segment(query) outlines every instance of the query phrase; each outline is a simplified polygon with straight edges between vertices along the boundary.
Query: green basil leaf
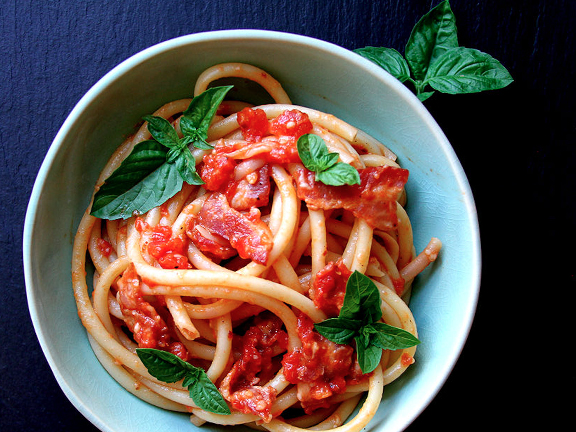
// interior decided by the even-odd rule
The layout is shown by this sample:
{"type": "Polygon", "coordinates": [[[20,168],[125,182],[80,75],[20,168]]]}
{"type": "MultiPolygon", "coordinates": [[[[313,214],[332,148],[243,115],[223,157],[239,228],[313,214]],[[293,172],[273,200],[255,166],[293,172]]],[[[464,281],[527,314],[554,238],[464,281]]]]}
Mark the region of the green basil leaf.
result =
{"type": "Polygon", "coordinates": [[[175,130],[171,124],[165,119],[161,117],[147,115],[142,118],[148,122],[148,130],[154,139],[164,146],[171,148],[179,144],[179,138],[175,130]]]}
{"type": "Polygon", "coordinates": [[[136,353],[150,374],[159,380],[164,382],[171,383],[176,382],[182,379],[190,372],[190,368],[194,367],[173,354],[165,351],[149,348],[137,348],[136,353]]]}
{"type": "Polygon", "coordinates": [[[432,9],[419,20],[413,29],[405,48],[405,56],[413,75],[416,80],[423,80],[427,73],[429,66],[448,49],[458,47],[457,30],[455,21],[455,17],[450,7],[448,0],[445,0],[432,9]]]}
{"type": "Polygon", "coordinates": [[[198,130],[194,124],[192,118],[182,116],[180,120],[180,127],[187,142],[193,144],[196,148],[209,150],[215,148],[206,142],[207,135],[207,131],[202,132],[198,130]]]}
{"type": "Polygon", "coordinates": [[[351,165],[337,161],[339,157],[338,153],[330,153],[324,140],[319,136],[312,134],[304,134],[297,140],[297,147],[300,158],[305,167],[316,174],[315,180],[331,186],[340,186],[346,184],[360,184],[360,179],[358,171],[351,165]]]}
{"type": "Polygon", "coordinates": [[[382,349],[374,345],[370,344],[365,344],[365,339],[362,335],[358,335],[355,339],[356,343],[357,359],[360,367],[363,373],[369,373],[373,371],[378,365],[381,359],[382,353],[382,349]]]}
{"type": "Polygon", "coordinates": [[[409,332],[403,329],[380,322],[376,322],[369,325],[365,326],[364,331],[371,334],[371,344],[372,344],[382,349],[394,350],[408,348],[420,344],[420,340],[409,332]]]}
{"type": "Polygon", "coordinates": [[[197,381],[200,379],[200,368],[196,368],[192,370],[187,370],[187,371],[184,377],[183,376],[182,386],[187,388],[192,385],[197,381]]]}
{"type": "Polygon", "coordinates": [[[353,50],[362,56],[378,65],[403,83],[410,78],[410,70],[407,62],[399,52],[391,48],[366,46],[366,47],[353,50]]]}
{"type": "Polygon", "coordinates": [[[194,138],[194,145],[199,148],[196,142],[208,145],[206,142],[208,129],[219,106],[228,92],[234,86],[221,86],[208,89],[199,95],[194,97],[188,108],[184,112],[180,120],[180,128],[184,136],[189,136],[194,138]]]}
{"type": "Polygon", "coordinates": [[[125,219],[137,214],[142,214],[161,204],[176,194],[182,186],[182,179],[175,168],[170,164],[165,164],[167,149],[155,141],[145,141],[136,145],[130,154],[103,184],[95,195],[91,213],[95,217],[112,220],[121,218],[125,219]]]}
{"type": "Polygon", "coordinates": [[[370,278],[355,270],[349,278],[346,285],[346,291],[343,305],[339,314],[339,318],[355,319],[365,323],[372,323],[377,321],[382,317],[381,304],[381,297],[378,289],[370,278]]]}
{"type": "Polygon", "coordinates": [[[330,168],[338,163],[339,155],[338,153],[328,153],[321,155],[318,159],[318,164],[320,167],[324,167],[325,170],[330,168]]]}
{"type": "Polygon", "coordinates": [[[183,180],[187,183],[193,185],[201,185],[205,183],[201,178],[197,172],[195,167],[196,163],[195,158],[187,147],[184,148],[176,159],[174,163],[183,180]]]}
{"type": "Polygon", "coordinates": [[[182,386],[187,387],[191,398],[197,406],[208,411],[219,414],[230,414],[230,410],[221,394],[209,378],[204,370],[191,364],[168,352],[156,349],[148,348],[137,348],[136,353],[150,374],[159,380],[164,382],[171,383],[183,380],[182,386]]]}
{"type": "Polygon", "coordinates": [[[422,92],[417,94],[418,99],[422,102],[423,102],[433,95],[436,92],[432,91],[427,91],[429,92],[422,92]]]}
{"type": "Polygon", "coordinates": [[[170,148],[166,156],[166,162],[170,164],[174,163],[178,157],[179,157],[182,152],[183,149],[179,146],[175,146],[171,148],[170,148]]]}
{"type": "Polygon", "coordinates": [[[347,344],[355,337],[361,325],[361,321],[344,318],[330,318],[314,325],[315,329],[323,336],[329,340],[338,344],[347,344]]]}
{"type": "MultiPolygon", "coordinates": [[[[312,134],[304,134],[297,140],[297,150],[304,166],[311,171],[315,171],[316,172],[321,171],[327,168],[333,157],[327,155],[330,154],[324,140],[319,136],[312,134]]],[[[338,155],[336,155],[336,160],[338,159],[338,155]]]]}
{"type": "Polygon", "coordinates": [[[464,47],[458,47],[447,51],[430,65],[425,83],[429,84],[434,89],[444,93],[454,94],[471,93],[502,88],[514,81],[505,67],[497,60],[491,56],[478,50],[464,47]]]}
{"type": "Polygon", "coordinates": [[[317,172],[316,175],[316,180],[328,185],[335,186],[340,186],[345,184],[352,185],[361,183],[360,177],[358,171],[350,165],[346,163],[338,163],[323,171],[317,172]]]}
{"type": "Polygon", "coordinates": [[[190,396],[197,406],[207,411],[218,414],[232,414],[222,395],[203,370],[199,370],[194,377],[194,379],[186,380],[186,382],[190,382],[188,388],[190,396]]]}

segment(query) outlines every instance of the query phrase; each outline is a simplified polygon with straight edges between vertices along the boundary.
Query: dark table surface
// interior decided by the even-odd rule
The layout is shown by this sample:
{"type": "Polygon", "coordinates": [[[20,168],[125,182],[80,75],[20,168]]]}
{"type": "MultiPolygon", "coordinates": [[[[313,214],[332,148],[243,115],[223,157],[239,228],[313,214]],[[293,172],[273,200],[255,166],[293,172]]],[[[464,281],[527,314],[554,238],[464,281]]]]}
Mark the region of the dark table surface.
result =
{"type": "MultiPolygon", "coordinates": [[[[483,263],[482,284],[477,313],[466,346],[450,378],[432,403],[408,429],[415,432],[438,427],[447,432],[466,429],[515,430],[524,420],[532,431],[541,420],[552,430],[551,420],[568,419],[572,413],[562,405],[563,400],[574,407],[575,369],[570,351],[574,326],[570,321],[575,296],[576,222],[574,191],[576,187],[576,93],[574,89],[576,62],[576,1],[452,0],[461,44],[490,53],[507,67],[516,81],[504,90],[461,96],[437,94],[424,103],[451,141],[470,181],[479,214],[483,263]]],[[[283,31],[312,36],[352,49],[368,45],[392,47],[402,52],[414,23],[439,1],[362,0],[293,2],[285,0],[165,1],[106,0],[74,1],[7,0],[0,3],[0,156],[1,284],[0,307],[0,430],[30,430],[87,431],[96,429],[68,402],[55,380],[42,353],[28,313],[22,267],[22,231],[26,207],[38,169],[52,141],[69,112],[88,89],[115,65],[148,46],[185,34],[218,29],[253,28],[283,31]]]]}

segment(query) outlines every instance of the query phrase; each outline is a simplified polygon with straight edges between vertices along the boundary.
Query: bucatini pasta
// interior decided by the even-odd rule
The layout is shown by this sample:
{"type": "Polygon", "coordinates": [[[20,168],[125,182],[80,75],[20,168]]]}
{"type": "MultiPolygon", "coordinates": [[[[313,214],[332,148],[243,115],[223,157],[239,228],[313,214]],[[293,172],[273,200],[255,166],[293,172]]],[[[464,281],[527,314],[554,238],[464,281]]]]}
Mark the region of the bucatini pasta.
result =
{"type": "MultiPolygon", "coordinates": [[[[376,413],[384,386],[399,377],[414,360],[415,347],[384,351],[379,365],[367,375],[359,369],[354,344],[337,344],[316,333],[314,324],[339,315],[348,276],[356,270],[372,279],[381,294],[382,321],[417,335],[415,322],[407,304],[413,279],[436,257],[442,244],[436,238],[417,256],[413,246],[411,224],[405,211],[407,171],[399,167],[394,154],[378,141],[332,115],[292,104],[281,85],[267,73],[251,65],[232,63],[213,66],[199,76],[193,95],[201,95],[217,78],[238,77],[258,82],[274,100],[273,104],[254,107],[244,102],[222,101],[206,135],[213,149],[191,148],[202,185],[184,184],[172,198],[144,213],[123,219],[106,220],[92,216],[90,206],[82,219],[75,238],[72,265],[73,286],[79,313],[96,355],[104,367],[126,389],[149,403],[170,410],[188,412],[195,426],[206,422],[228,425],[245,424],[279,432],[312,428],[316,430],[360,431],[376,413]],[[152,377],[135,352],[140,347],[161,349],[203,369],[229,405],[232,414],[226,415],[206,411],[195,404],[181,382],[167,383],[152,377]],[[358,171],[361,184],[330,186],[315,180],[314,173],[304,167],[297,151],[296,141],[304,134],[313,134],[323,139],[329,151],[358,171]],[[87,251],[95,270],[91,294],[86,279],[87,251]],[[346,422],[365,392],[367,397],[356,415],[346,422]]],[[[101,174],[95,189],[96,193],[137,145],[152,138],[146,122],[115,152],[101,174]]],[[[180,120],[192,99],[169,102],[153,114],[169,121],[181,137],[180,120]]]]}

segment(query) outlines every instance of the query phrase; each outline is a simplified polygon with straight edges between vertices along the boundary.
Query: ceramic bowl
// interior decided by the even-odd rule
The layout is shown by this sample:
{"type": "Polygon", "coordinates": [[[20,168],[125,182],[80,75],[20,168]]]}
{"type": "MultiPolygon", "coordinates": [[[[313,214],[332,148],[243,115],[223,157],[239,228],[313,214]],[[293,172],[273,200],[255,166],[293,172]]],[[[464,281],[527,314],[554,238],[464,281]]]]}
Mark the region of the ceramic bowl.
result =
{"type": "MultiPolygon", "coordinates": [[[[480,280],[480,245],[476,211],[471,191],[464,172],[449,142],[427,110],[407,88],[380,68],[351,51],[326,42],[297,35],[255,30],[234,30],[194,34],[167,41],[138,53],[113,69],[91,88],[72,111],[52,143],[36,179],[26,216],[23,249],[28,302],[32,320],[43,351],[61,388],[76,408],[102,431],[133,432],[191,431],[195,429],[187,415],[164,411],[135,398],[115,382],[101,366],[91,350],[85,330],[79,320],[72,291],[70,265],[74,233],[88,202],[98,174],[113,151],[134,128],[143,115],[150,113],[167,101],[191,96],[196,78],[205,68],[221,62],[246,62],[263,68],[279,80],[295,103],[331,113],[378,138],[396,152],[401,165],[410,170],[407,211],[413,223],[416,250],[421,250],[432,236],[442,239],[443,247],[439,260],[415,281],[411,303],[422,342],[417,351],[416,362],[400,379],[385,388],[381,407],[367,429],[382,432],[403,430],[427,406],[450,374],[464,344],[475,312],[480,280]]],[[[204,425],[202,431],[227,429],[204,425]]]]}

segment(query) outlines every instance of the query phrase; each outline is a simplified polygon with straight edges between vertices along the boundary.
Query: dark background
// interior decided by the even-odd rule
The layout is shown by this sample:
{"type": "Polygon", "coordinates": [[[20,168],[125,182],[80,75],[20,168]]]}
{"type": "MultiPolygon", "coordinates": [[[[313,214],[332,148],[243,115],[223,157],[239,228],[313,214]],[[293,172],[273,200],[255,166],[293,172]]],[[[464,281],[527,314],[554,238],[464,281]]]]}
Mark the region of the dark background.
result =
{"type": "MultiPolygon", "coordinates": [[[[574,189],[576,185],[576,109],[574,83],[576,76],[576,1],[452,0],[461,45],[491,53],[510,71],[516,82],[502,90],[471,95],[450,96],[436,93],[425,104],[452,143],[470,181],[479,215],[483,256],[482,285],[476,317],[467,344],[449,380],[432,403],[407,430],[422,431],[438,427],[451,432],[465,429],[516,430],[526,421],[527,430],[536,430],[536,423],[545,420],[546,430],[552,430],[551,421],[569,418],[566,401],[574,408],[576,377],[574,370],[572,307],[575,296],[575,252],[576,230],[574,189]]],[[[126,58],[153,44],[185,34],[218,29],[255,28],[291,32],[319,38],[352,49],[368,45],[392,47],[402,52],[414,23],[439,1],[359,0],[338,1],[238,0],[214,1],[53,1],[7,0],[0,3],[0,212],[1,229],[0,290],[0,430],[31,430],[86,431],[95,429],[65,398],[45,361],[28,315],[22,267],[22,228],[29,196],[39,167],[60,126],[79,99],[102,76],[126,58]]]]}

